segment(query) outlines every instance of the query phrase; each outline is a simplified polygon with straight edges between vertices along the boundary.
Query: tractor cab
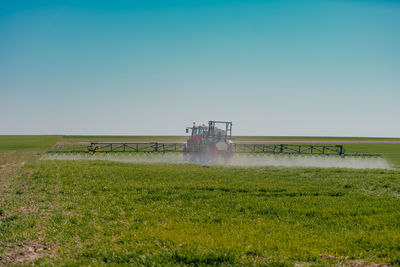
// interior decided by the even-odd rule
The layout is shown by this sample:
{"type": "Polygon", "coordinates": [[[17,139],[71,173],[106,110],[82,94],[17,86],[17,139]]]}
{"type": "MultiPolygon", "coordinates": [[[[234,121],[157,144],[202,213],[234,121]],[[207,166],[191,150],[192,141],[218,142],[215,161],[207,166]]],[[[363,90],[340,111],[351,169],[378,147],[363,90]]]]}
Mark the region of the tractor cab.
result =
{"type": "Polygon", "coordinates": [[[190,133],[188,132],[191,131],[191,135],[189,139],[192,140],[201,140],[206,138],[208,133],[208,126],[204,125],[196,126],[194,122],[192,127],[187,127],[186,129],[186,133],[190,133]]]}
{"type": "Polygon", "coordinates": [[[202,140],[210,142],[215,142],[222,141],[227,142],[231,139],[232,127],[232,122],[213,121],[209,121],[209,125],[208,126],[204,124],[197,126],[194,122],[192,127],[186,127],[186,133],[190,133],[188,132],[191,131],[191,136],[190,134],[189,140],[202,140]]]}

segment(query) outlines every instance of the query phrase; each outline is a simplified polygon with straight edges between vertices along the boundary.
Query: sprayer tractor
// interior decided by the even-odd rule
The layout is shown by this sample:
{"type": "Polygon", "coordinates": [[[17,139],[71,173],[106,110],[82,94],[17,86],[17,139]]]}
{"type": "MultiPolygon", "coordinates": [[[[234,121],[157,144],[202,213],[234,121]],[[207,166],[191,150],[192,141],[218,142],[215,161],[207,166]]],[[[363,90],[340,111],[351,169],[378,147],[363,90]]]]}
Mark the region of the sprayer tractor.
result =
{"type": "Polygon", "coordinates": [[[190,136],[186,143],[184,152],[185,158],[192,162],[205,163],[214,162],[222,159],[225,163],[229,163],[233,155],[232,150],[231,136],[232,130],[232,122],[218,121],[209,121],[208,126],[203,124],[198,126],[194,123],[192,127],[186,127],[186,133],[190,133],[190,136]]]}
{"type": "Polygon", "coordinates": [[[356,157],[381,157],[381,154],[376,154],[360,152],[356,153],[346,153],[344,146],[333,141],[326,142],[310,141],[285,141],[281,143],[277,141],[240,141],[232,140],[232,122],[224,121],[209,121],[207,125],[196,125],[195,123],[190,127],[186,127],[186,133],[190,135],[186,142],[170,142],[166,141],[152,142],[103,142],[99,141],[70,143],[66,142],[57,143],[48,153],[90,153],[88,154],[107,153],[182,153],[187,162],[207,164],[222,161],[229,164],[235,154],[253,154],[298,155],[338,156],[343,157],[349,156],[356,157]]]}

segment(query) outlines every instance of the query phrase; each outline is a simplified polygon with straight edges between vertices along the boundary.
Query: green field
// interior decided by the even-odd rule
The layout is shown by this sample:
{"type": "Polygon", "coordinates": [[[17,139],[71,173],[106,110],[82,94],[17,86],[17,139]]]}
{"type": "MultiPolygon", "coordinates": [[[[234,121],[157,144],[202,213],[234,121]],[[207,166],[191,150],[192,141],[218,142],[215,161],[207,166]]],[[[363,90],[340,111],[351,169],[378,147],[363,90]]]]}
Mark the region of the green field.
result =
{"type": "Polygon", "coordinates": [[[46,150],[53,145],[58,141],[63,138],[60,136],[48,135],[50,136],[28,135],[21,135],[17,136],[7,135],[0,135],[0,152],[22,151],[25,152],[42,152],[46,150]]]}
{"type": "MultiPolygon", "coordinates": [[[[53,135],[45,136],[0,136],[0,152],[20,151],[39,152],[44,152],[57,142],[100,141],[184,141],[188,138],[184,136],[57,136],[53,135]]],[[[400,144],[346,144],[345,147],[347,152],[362,152],[379,153],[383,155],[393,167],[400,168],[400,144]]],[[[234,140],[243,141],[275,141],[279,140],[294,141],[336,141],[340,144],[341,141],[400,141],[400,138],[369,138],[335,137],[267,137],[255,136],[251,137],[245,136],[234,137],[234,140]]]]}
{"type": "MultiPolygon", "coordinates": [[[[369,263],[400,265],[400,170],[363,170],[328,168],[228,167],[181,164],[140,164],[99,161],[58,161],[40,160],[41,153],[58,141],[71,141],[94,140],[89,137],[39,136],[22,137],[0,136],[0,202],[0,264],[79,265],[127,264],[138,265],[253,265],[258,266],[329,265],[365,265],[369,263]]],[[[381,152],[396,166],[400,166],[398,145],[349,145],[349,150],[381,152]]],[[[101,140],[112,137],[92,137],[101,140]]]]}

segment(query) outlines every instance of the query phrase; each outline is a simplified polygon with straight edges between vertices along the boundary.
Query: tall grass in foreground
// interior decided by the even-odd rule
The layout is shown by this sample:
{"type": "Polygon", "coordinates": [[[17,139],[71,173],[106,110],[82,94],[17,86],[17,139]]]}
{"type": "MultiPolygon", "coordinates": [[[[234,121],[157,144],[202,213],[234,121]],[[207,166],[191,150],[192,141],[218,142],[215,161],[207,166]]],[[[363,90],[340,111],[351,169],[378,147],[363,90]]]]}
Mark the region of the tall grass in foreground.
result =
{"type": "Polygon", "coordinates": [[[0,239],[3,243],[39,240],[53,248],[53,257],[45,257],[37,260],[36,264],[88,264],[97,265],[107,263],[121,264],[126,263],[145,265],[158,264],[183,265],[248,265],[291,265],[295,263],[330,264],[350,263],[354,260],[400,264],[400,172],[396,170],[369,170],[251,167],[252,168],[161,164],[140,164],[94,161],[89,162],[69,161],[42,161],[26,167],[25,172],[14,184],[10,192],[14,194],[3,208],[7,214],[0,225],[0,239]],[[36,206],[35,211],[27,214],[12,212],[21,206],[36,206]]]}

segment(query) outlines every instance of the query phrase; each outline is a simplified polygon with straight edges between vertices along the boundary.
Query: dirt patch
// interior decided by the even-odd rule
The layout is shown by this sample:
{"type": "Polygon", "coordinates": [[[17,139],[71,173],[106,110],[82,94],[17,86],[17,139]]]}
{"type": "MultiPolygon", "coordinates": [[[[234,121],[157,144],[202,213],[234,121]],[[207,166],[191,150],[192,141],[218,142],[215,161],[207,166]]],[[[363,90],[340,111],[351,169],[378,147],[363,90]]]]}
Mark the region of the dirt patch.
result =
{"type": "MultiPolygon", "coordinates": [[[[343,258],[330,255],[320,254],[319,256],[326,259],[331,260],[336,260],[342,262],[336,266],[345,266],[364,267],[388,267],[393,266],[389,264],[371,263],[367,263],[366,261],[362,260],[348,260],[348,257],[343,258]]],[[[297,265],[300,266],[304,266],[302,265],[297,265]]]]}
{"type": "Polygon", "coordinates": [[[19,209],[22,213],[27,214],[34,213],[38,211],[38,208],[35,206],[29,206],[27,207],[20,207],[19,209]]]}
{"type": "Polygon", "coordinates": [[[25,189],[24,190],[29,188],[29,185],[25,184],[24,183],[21,187],[21,189],[25,189]]]}
{"type": "Polygon", "coordinates": [[[0,165],[0,173],[3,172],[5,172],[12,169],[17,163],[15,162],[9,162],[11,163],[7,163],[0,165]]]}
{"type": "Polygon", "coordinates": [[[29,243],[22,245],[7,245],[4,254],[0,258],[0,263],[5,265],[14,264],[23,264],[31,262],[48,254],[51,248],[44,244],[38,243],[31,242],[33,243],[29,243]]]}
{"type": "Polygon", "coordinates": [[[32,157],[32,153],[18,152],[2,152],[4,153],[0,153],[0,175],[4,175],[9,174],[15,171],[21,167],[25,165],[26,161],[32,157]]]}
{"type": "Polygon", "coordinates": [[[366,263],[365,261],[359,260],[353,260],[346,262],[348,263],[352,266],[357,267],[389,267],[393,265],[387,264],[371,263],[366,263]]]}

